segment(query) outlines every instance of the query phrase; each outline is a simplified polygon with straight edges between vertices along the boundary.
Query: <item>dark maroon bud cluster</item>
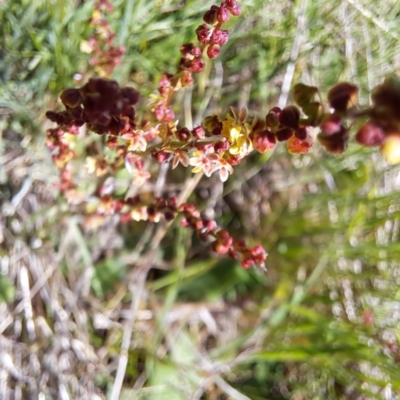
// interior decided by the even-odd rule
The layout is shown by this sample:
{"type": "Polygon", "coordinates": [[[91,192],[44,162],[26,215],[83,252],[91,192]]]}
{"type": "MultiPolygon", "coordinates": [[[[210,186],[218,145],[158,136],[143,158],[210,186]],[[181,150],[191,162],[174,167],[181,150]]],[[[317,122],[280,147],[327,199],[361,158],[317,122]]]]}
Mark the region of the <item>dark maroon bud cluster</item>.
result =
{"type": "Polygon", "coordinates": [[[400,133],[400,79],[395,77],[389,77],[380,85],[376,88],[372,94],[372,98],[373,106],[369,113],[370,119],[360,127],[356,135],[356,140],[361,144],[368,146],[377,146],[382,145],[386,142],[387,138],[399,137],[400,133]]]}
{"type": "Polygon", "coordinates": [[[101,134],[109,133],[117,136],[125,126],[127,122],[134,128],[134,123],[135,111],[133,107],[139,100],[139,93],[131,87],[120,88],[116,81],[99,78],[92,78],[85,85],[78,89],[67,89],[61,93],[60,98],[66,109],[67,110],[60,112],[48,111],[45,116],[62,127],[81,126],[86,123],[88,129],[96,133],[101,134]]]}
{"type": "Polygon", "coordinates": [[[251,137],[254,148],[262,154],[275,147],[276,143],[286,141],[289,152],[294,153],[307,153],[310,149],[312,145],[312,139],[308,132],[307,125],[302,122],[300,110],[296,106],[290,105],[281,110],[279,107],[275,107],[270,110],[265,117],[265,122],[260,119],[254,127],[251,137]]]}

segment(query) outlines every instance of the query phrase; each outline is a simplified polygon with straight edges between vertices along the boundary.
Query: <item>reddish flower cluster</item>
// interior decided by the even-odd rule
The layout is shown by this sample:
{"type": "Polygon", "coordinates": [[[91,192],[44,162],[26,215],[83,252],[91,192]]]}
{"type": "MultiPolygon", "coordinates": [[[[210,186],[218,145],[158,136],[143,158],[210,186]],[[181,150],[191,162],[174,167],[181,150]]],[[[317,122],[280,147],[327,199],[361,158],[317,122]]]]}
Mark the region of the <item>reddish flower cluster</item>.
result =
{"type": "Polygon", "coordinates": [[[98,0],[95,4],[92,16],[91,23],[95,30],[93,36],[81,46],[83,51],[91,53],[92,55],[90,63],[98,74],[102,76],[110,76],[115,68],[122,63],[122,58],[126,51],[125,46],[115,46],[114,41],[116,36],[106,19],[104,13],[111,13],[113,9],[111,3],[107,0],[98,0]]]}
{"type": "MultiPolygon", "coordinates": [[[[200,213],[193,204],[184,203],[178,206],[178,200],[176,196],[172,196],[168,198],[158,198],[151,201],[145,201],[139,195],[133,198],[121,199],[116,199],[109,195],[105,195],[100,198],[95,210],[94,216],[109,216],[119,213],[121,222],[126,223],[130,221],[147,220],[154,222],[158,222],[162,219],[169,221],[174,220],[178,215],[183,216],[179,225],[192,229],[202,241],[211,241],[212,249],[217,253],[221,255],[227,255],[234,259],[239,259],[244,268],[249,268],[254,265],[263,266],[267,256],[266,252],[259,244],[252,248],[248,248],[244,240],[234,240],[227,231],[218,227],[216,221],[203,218],[200,213]]],[[[90,217],[86,217],[88,222],[90,217]]]]}
{"type": "Polygon", "coordinates": [[[244,240],[236,240],[230,235],[228,231],[219,228],[214,220],[205,219],[201,217],[200,213],[193,204],[189,204],[183,203],[176,210],[184,216],[180,222],[183,227],[188,227],[195,231],[200,239],[204,241],[208,239],[212,239],[212,247],[215,252],[222,255],[226,254],[235,259],[240,259],[241,263],[244,268],[249,268],[253,265],[263,266],[267,256],[266,252],[262,247],[258,245],[253,248],[248,248],[244,240]]]}

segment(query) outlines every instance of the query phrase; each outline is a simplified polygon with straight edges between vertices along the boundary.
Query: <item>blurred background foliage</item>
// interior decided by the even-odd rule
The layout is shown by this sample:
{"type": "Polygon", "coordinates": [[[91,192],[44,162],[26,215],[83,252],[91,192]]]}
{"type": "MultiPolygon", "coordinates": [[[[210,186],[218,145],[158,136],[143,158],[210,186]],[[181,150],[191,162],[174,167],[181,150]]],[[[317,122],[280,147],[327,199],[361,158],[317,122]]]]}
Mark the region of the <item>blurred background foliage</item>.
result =
{"type": "MultiPolygon", "coordinates": [[[[111,395],[126,326],[132,317],[131,298],[139,298],[127,352],[127,366],[120,399],[396,399],[400,394],[400,351],[398,347],[400,314],[399,168],[386,165],[379,154],[354,144],[341,156],[329,156],[317,145],[308,156],[289,156],[283,147],[266,156],[254,155],[239,166],[224,187],[215,177],[201,180],[191,199],[202,207],[206,215],[217,218],[233,234],[264,245],[268,251],[267,272],[242,270],[234,261],[217,258],[195,238],[174,224],[158,249],[156,260],[147,281],[140,286],[133,278],[142,253],[132,252],[139,241],[150,247],[151,235],[143,222],[119,227],[113,219],[94,229],[86,226],[82,212],[71,210],[53,187],[59,177],[45,146],[45,110],[56,107],[56,97],[63,88],[76,86],[95,73],[89,65],[90,54],[81,51],[83,41],[89,39],[94,1],[28,0],[0,0],[0,256],[0,351],[4,360],[0,386],[0,398],[20,398],[30,393],[42,393],[48,398],[104,398],[111,395]]],[[[209,63],[194,88],[178,94],[174,107],[182,125],[200,122],[203,116],[213,113],[225,114],[231,106],[248,106],[251,115],[263,115],[280,100],[282,85],[290,69],[294,65],[293,81],[319,86],[323,97],[336,82],[346,80],[360,86],[360,103],[368,105],[370,91],[389,73],[400,73],[400,1],[373,2],[369,0],[307,0],[293,1],[241,0],[242,15],[229,21],[230,39],[217,60],[209,63]]],[[[174,73],[180,44],[196,40],[194,32],[212,1],[185,0],[114,0],[114,11],[106,16],[116,34],[116,42],[128,49],[113,78],[140,90],[143,110],[163,71],[174,73]]],[[[168,173],[165,191],[174,193],[182,187],[185,170],[168,173]]]]}

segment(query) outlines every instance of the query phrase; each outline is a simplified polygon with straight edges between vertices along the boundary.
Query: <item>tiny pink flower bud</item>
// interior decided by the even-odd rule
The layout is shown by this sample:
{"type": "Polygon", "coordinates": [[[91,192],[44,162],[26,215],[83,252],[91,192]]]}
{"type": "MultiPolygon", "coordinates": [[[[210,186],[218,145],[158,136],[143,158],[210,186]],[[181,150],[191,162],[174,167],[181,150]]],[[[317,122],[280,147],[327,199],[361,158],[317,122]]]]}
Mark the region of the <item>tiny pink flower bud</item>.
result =
{"type": "Polygon", "coordinates": [[[179,223],[180,225],[180,226],[184,227],[188,227],[189,223],[187,219],[188,218],[182,218],[179,223]]]}
{"type": "Polygon", "coordinates": [[[229,35],[227,30],[215,29],[212,34],[211,37],[211,43],[216,44],[223,45],[227,43],[228,41],[229,35]]]}
{"type": "Polygon", "coordinates": [[[188,70],[194,73],[199,73],[203,71],[205,65],[204,61],[200,58],[196,58],[192,60],[189,67],[188,66],[188,70]]]}
{"type": "Polygon", "coordinates": [[[205,132],[203,127],[199,126],[197,127],[195,127],[192,131],[193,136],[198,139],[200,139],[205,137],[205,132]]]}
{"type": "Polygon", "coordinates": [[[220,45],[216,44],[211,44],[207,49],[207,55],[210,59],[214,59],[217,58],[220,52],[220,45]]]}
{"type": "Polygon", "coordinates": [[[212,247],[215,252],[221,255],[227,254],[231,246],[228,246],[222,243],[217,240],[212,243],[212,247]]]}
{"type": "Polygon", "coordinates": [[[200,25],[196,30],[196,34],[198,39],[201,43],[207,44],[210,43],[211,30],[206,24],[202,24],[204,25],[200,25]]]}
{"type": "Polygon", "coordinates": [[[224,3],[222,3],[218,11],[217,18],[219,23],[224,23],[228,22],[230,18],[230,14],[227,8],[224,3]]]}

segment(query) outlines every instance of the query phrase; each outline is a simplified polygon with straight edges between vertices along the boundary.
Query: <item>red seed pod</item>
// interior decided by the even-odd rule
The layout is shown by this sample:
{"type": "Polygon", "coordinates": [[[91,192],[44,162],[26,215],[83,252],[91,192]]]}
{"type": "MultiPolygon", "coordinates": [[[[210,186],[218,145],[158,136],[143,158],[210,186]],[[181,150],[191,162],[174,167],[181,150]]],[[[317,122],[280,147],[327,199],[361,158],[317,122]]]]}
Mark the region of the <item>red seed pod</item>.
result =
{"type": "Polygon", "coordinates": [[[283,109],[279,115],[279,121],[283,126],[288,127],[289,127],[295,130],[299,128],[300,113],[299,109],[295,106],[288,106],[283,109]]]}
{"type": "Polygon", "coordinates": [[[207,49],[207,55],[210,59],[214,59],[217,58],[220,52],[220,45],[216,44],[211,44],[207,49]]]}
{"type": "Polygon", "coordinates": [[[361,126],[356,135],[355,138],[357,142],[363,145],[371,147],[381,145],[385,140],[385,135],[384,131],[381,127],[377,125],[372,122],[367,122],[361,126]]]}
{"type": "Polygon", "coordinates": [[[60,98],[63,104],[68,107],[73,108],[78,107],[81,103],[82,99],[78,89],[77,89],[70,88],[65,90],[61,93],[60,98]]]}
{"type": "Polygon", "coordinates": [[[229,38],[228,30],[214,29],[213,33],[212,31],[211,40],[210,38],[211,43],[216,44],[223,45],[227,43],[229,38]]]}
{"type": "Polygon", "coordinates": [[[208,44],[210,43],[211,31],[211,29],[205,24],[201,24],[196,30],[196,34],[198,39],[201,43],[208,44]]]}

